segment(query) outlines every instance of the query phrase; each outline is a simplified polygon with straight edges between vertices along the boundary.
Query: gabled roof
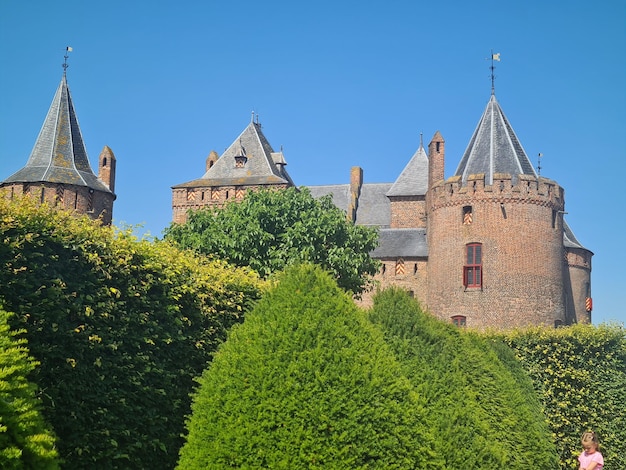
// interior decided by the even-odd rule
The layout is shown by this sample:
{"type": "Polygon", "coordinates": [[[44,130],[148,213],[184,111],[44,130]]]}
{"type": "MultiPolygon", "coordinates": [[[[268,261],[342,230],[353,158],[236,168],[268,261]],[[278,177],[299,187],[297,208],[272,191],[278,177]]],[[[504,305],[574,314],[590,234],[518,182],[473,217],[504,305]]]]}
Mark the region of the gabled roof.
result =
{"type": "Polygon", "coordinates": [[[500,173],[507,173],[511,175],[513,184],[517,183],[517,175],[522,174],[537,176],[533,167],[516,135],[493,94],[492,95],[456,171],[455,176],[462,176],[462,180],[465,184],[469,175],[474,174],[485,174],[485,184],[493,184],[493,174],[500,173]]]}
{"type": "Polygon", "coordinates": [[[387,194],[387,196],[408,196],[425,195],[428,189],[428,157],[420,141],[420,146],[408,163],[387,194]]]}
{"type": "Polygon", "coordinates": [[[90,165],[67,82],[64,74],[55,95],[26,166],[6,179],[3,183],[26,183],[45,182],[83,186],[105,192],[111,192],[109,188],[96,177],[90,165]]]}
{"type": "Polygon", "coordinates": [[[284,184],[293,185],[293,181],[285,169],[286,163],[283,153],[274,151],[264,135],[258,122],[251,122],[201,178],[185,183],[174,186],[174,188],[197,186],[258,185],[271,185],[284,184]]]}

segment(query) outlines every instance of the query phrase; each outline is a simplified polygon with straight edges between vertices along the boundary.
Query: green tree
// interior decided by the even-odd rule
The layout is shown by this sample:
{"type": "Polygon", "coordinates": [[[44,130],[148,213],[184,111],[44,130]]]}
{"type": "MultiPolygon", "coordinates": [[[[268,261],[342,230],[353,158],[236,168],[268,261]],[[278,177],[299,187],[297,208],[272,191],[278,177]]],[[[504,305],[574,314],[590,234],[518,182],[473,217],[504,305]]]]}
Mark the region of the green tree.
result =
{"type": "Polygon", "coordinates": [[[29,356],[25,338],[19,339],[17,335],[23,331],[11,331],[8,322],[9,314],[0,308],[0,468],[8,470],[13,469],[33,469],[50,470],[59,468],[54,436],[44,421],[39,411],[39,403],[35,397],[36,387],[26,379],[28,375],[35,368],[36,362],[29,356]]]}
{"type": "Polygon", "coordinates": [[[225,259],[238,266],[249,266],[263,277],[282,270],[289,265],[307,262],[317,264],[329,271],[336,277],[339,286],[356,294],[362,293],[368,283],[369,277],[376,273],[379,263],[368,255],[376,247],[378,235],[375,229],[355,225],[347,221],[345,213],[334,205],[330,196],[314,199],[307,188],[291,188],[284,190],[264,190],[249,192],[242,201],[228,203],[221,209],[206,208],[190,212],[186,224],[173,224],[165,230],[165,238],[175,242],[180,246],[225,259]]]}
{"type": "Polygon", "coordinates": [[[176,248],[168,243],[135,238],[131,232],[104,227],[88,218],[33,205],[29,200],[11,203],[2,198],[0,202],[0,300],[8,310],[14,311],[13,327],[25,329],[31,355],[42,364],[33,372],[32,379],[42,390],[43,413],[58,435],[59,453],[70,469],[151,468],[172,468],[177,460],[184,430],[184,416],[189,413],[195,377],[201,374],[228,328],[241,320],[247,307],[260,296],[262,284],[255,273],[176,248]]]}
{"type": "Polygon", "coordinates": [[[262,468],[287,469],[374,469],[441,468],[430,431],[426,425],[424,403],[411,387],[381,335],[328,274],[311,265],[290,267],[279,279],[278,285],[266,295],[246,317],[244,323],[233,328],[227,341],[223,343],[210,367],[202,376],[192,409],[193,413],[188,423],[189,435],[181,452],[180,469],[262,468]]]}
{"type": "Polygon", "coordinates": [[[626,469],[626,331],[623,326],[611,325],[577,325],[566,328],[534,328],[515,331],[505,335],[505,339],[512,348],[532,379],[543,403],[549,424],[556,441],[560,457],[560,469],[567,470],[577,466],[576,456],[581,452],[580,437],[585,430],[592,429],[598,433],[607,468],[626,469]]]}
{"type": "Polygon", "coordinates": [[[531,382],[506,345],[460,330],[452,325],[446,324],[423,312],[417,302],[400,289],[390,288],[375,295],[369,319],[381,326],[387,340],[403,366],[403,370],[419,394],[425,397],[429,413],[428,417],[447,469],[474,469],[497,468],[505,469],[554,468],[557,464],[557,453],[531,382]]]}

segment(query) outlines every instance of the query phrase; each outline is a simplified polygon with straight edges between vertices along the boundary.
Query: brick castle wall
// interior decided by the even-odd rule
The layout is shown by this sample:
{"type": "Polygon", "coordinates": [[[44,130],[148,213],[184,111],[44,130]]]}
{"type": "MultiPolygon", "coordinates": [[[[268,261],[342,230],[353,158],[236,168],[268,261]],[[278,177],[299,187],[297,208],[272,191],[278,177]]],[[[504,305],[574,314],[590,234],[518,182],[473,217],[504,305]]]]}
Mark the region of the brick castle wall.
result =
{"type": "Polygon", "coordinates": [[[466,315],[468,326],[479,328],[493,327],[504,328],[533,324],[554,326],[555,321],[565,322],[565,311],[563,285],[563,236],[562,213],[564,205],[564,191],[551,180],[520,175],[518,183],[512,186],[511,175],[495,175],[493,185],[485,185],[484,175],[472,175],[463,186],[460,177],[453,177],[434,186],[429,201],[429,247],[427,303],[430,311],[446,322],[456,315],[466,315]],[[466,260],[466,247],[468,243],[482,243],[482,288],[464,287],[463,271],[466,260]]]}
{"type": "Polygon", "coordinates": [[[115,199],[115,194],[94,190],[84,186],[68,185],[45,182],[31,183],[14,183],[3,186],[2,190],[7,198],[12,198],[27,195],[37,199],[41,203],[46,203],[51,206],[74,211],[81,214],[86,214],[93,219],[101,218],[103,225],[111,225],[112,219],[113,203],[115,199]]]}

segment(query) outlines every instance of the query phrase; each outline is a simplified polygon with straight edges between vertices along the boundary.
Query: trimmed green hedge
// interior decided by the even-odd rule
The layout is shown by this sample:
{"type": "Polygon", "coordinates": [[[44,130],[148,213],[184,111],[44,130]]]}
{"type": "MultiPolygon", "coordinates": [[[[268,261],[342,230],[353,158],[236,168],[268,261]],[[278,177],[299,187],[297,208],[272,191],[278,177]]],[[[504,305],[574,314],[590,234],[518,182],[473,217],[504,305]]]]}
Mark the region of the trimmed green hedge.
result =
{"type": "Polygon", "coordinates": [[[192,407],[193,413],[188,423],[189,436],[181,452],[180,469],[262,468],[285,469],[382,469],[443,468],[425,419],[424,401],[412,388],[382,337],[329,275],[312,266],[291,267],[280,278],[277,286],[266,295],[246,318],[244,323],[233,328],[228,339],[220,348],[208,371],[203,375],[192,407]]]}
{"type": "Polygon", "coordinates": [[[8,324],[10,314],[0,308],[0,468],[5,470],[16,469],[53,470],[59,467],[54,435],[39,412],[40,405],[36,397],[36,387],[28,381],[27,376],[38,365],[29,355],[25,339],[17,337],[24,331],[11,331],[8,324]]]}
{"type": "Polygon", "coordinates": [[[403,366],[403,371],[413,384],[418,394],[427,400],[429,423],[435,434],[447,469],[477,469],[496,468],[500,469],[555,468],[557,464],[557,454],[531,383],[509,349],[505,345],[459,329],[422,312],[419,304],[400,289],[391,288],[376,294],[369,318],[383,329],[387,341],[392,347],[403,366]]]}
{"type": "Polygon", "coordinates": [[[577,466],[576,456],[581,452],[580,435],[589,428],[598,433],[607,469],[626,469],[626,330],[621,326],[602,325],[598,327],[587,324],[558,329],[536,328],[508,333],[505,338],[531,377],[540,396],[560,455],[560,469],[568,470],[577,466]]]}
{"type": "Polygon", "coordinates": [[[260,294],[262,285],[256,274],[177,249],[167,243],[136,239],[129,231],[117,232],[85,217],[34,205],[27,200],[12,204],[0,199],[0,300],[7,310],[15,311],[12,326],[25,329],[31,354],[42,364],[31,377],[42,390],[43,412],[58,436],[59,453],[70,469],[144,468],[173,468],[177,460],[184,430],[184,416],[189,413],[194,378],[201,374],[230,326],[242,320],[244,311],[260,294]]]}

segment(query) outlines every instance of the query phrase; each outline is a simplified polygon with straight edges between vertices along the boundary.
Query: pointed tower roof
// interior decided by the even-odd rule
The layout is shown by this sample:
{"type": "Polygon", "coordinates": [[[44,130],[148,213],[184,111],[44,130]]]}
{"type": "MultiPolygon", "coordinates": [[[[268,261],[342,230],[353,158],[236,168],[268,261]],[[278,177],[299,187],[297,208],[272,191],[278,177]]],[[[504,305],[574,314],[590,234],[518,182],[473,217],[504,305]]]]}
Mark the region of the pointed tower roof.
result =
{"type": "Polygon", "coordinates": [[[240,185],[271,185],[284,184],[293,185],[293,181],[285,169],[287,164],[282,152],[275,152],[262,132],[260,123],[252,121],[206,172],[201,178],[173,187],[193,187],[198,185],[215,186],[240,185]]]}
{"type": "Polygon", "coordinates": [[[462,176],[463,183],[467,182],[467,177],[471,174],[485,174],[485,184],[492,184],[494,173],[507,173],[511,175],[513,184],[517,181],[517,177],[520,173],[537,177],[537,175],[521,144],[496,99],[493,93],[456,171],[455,176],[462,176]]]}
{"type": "Polygon", "coordinates": [[[420,146],[413,156],[409,161],[398,178],[387,193],[387,196],[408,196],[425,195],[428,189],[428,157],[423,147],[423,143],[420,140],[420,146]]]}
{"type": "Polygon", "coordinates": [[[70,93],[64,73],[37,139],[25,167],[6,179],[3,183],[23,182],[28,183],[45,182],[85,186],[99,191],[110,192],[112,191],[96,177],[90,165],[70,93]]]}

